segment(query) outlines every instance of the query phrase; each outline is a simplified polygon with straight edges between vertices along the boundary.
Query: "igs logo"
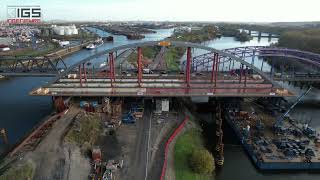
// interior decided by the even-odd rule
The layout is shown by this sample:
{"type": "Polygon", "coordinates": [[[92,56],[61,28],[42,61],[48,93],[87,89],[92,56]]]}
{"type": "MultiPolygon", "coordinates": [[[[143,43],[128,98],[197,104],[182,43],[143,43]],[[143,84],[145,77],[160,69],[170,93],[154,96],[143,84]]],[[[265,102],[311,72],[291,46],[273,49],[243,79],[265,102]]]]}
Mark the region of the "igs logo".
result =
{"type": "Polygon", "coordinates": [[[41,10],[40,6],[7,6],[7,22],[11,24],[15,24],[24,23],[22,24],[29,23],[39,23],[41,20],[41,10]]]}

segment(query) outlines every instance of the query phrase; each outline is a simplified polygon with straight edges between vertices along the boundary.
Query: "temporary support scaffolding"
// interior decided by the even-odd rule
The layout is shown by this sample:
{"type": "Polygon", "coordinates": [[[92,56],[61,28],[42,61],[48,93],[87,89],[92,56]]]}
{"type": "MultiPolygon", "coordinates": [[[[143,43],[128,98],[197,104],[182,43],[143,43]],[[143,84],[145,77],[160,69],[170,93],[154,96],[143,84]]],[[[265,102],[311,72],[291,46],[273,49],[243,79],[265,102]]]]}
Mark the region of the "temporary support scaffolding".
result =
{"type": "Polygon", "coordinates": [[[223,121],[221,115],[221,107],[220,102],[217,106],[216,113],[216,127],[217,125],[216,132],[217,140],[216,147],[217,155],[216,160],[216,164],[220,166],[223,166],[224,162],[224,151],[223,136],[222,123],[223,121]]]}

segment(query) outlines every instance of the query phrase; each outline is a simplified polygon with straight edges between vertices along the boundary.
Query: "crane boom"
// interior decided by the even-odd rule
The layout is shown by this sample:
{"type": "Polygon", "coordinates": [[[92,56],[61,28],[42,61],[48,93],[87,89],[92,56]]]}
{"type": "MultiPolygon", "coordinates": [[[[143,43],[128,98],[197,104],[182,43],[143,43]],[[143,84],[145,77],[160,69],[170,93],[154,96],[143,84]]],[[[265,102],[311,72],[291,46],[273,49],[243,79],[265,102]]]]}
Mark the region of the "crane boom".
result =
{"type": "Polygon", "coordinates": [[[290,112],[303,98],[303,97],[309,93],[312,88],[312,85],[308,90],[301,94],[295,101],[287,110],[287,111],[278,118],[277,119],[276,124],[275,122],[275,126],[279,126],[281,125],[283,120],[290,112]]]}

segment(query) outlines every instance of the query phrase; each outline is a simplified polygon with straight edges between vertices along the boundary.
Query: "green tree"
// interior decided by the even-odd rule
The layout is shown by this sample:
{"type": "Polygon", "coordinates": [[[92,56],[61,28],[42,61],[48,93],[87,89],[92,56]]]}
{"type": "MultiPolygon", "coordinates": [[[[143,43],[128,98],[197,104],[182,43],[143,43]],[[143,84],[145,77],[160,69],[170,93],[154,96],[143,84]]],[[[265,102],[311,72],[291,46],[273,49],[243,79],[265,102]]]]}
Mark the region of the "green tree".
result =
{"type": "Polygon", "coordinates": [[[289,31],[282,34],[281,35],[279,39],[279,46],[281,47],[285,47],[297,49],[314,52],[315,53],[320,53],[320,30],[318,29],[313,29],[313,30],[293,31],[289,31]]]}
{"type": "Polygon", "coordinates": [[[245,42],[251,40],[252,38],[249,34],[244,31],[240,31],[242,32],[238,32],[235,36],[235,37],[238,41],[245,42]]]}
{"type": "Polygon", "coordinates": [[[212,173],[215,168],[214,161],[214,159],[211,153],[208,151],[204,149],[200,150],[194,150],[191,155],[189,159],[189,163],[192,170],[197,173],[200,174],[208,174],[212,173]]]}

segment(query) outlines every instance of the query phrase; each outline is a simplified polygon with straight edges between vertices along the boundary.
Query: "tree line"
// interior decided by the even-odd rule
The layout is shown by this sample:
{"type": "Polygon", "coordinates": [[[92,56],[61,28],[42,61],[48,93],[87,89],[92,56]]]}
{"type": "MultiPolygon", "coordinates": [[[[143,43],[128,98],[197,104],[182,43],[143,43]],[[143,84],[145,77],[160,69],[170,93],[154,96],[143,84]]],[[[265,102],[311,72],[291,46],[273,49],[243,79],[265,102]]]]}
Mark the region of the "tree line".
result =
{"type": "Polygon", "coordinates": [[[279,39],[278,46],[296,49],[318,53],[320,54],[320,29],[313,29],[309,30],[295,31],[290,31],[282,33],[279,39]]]}

